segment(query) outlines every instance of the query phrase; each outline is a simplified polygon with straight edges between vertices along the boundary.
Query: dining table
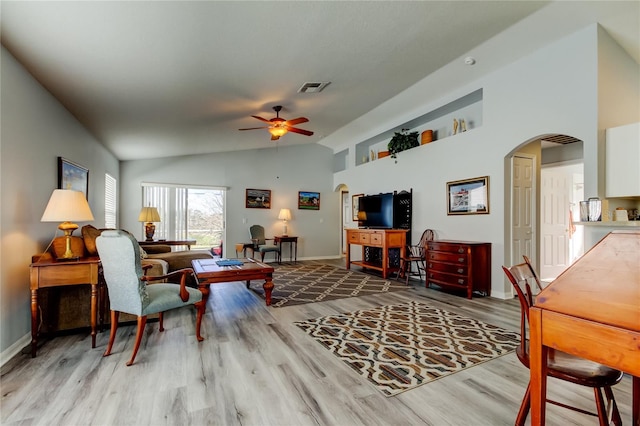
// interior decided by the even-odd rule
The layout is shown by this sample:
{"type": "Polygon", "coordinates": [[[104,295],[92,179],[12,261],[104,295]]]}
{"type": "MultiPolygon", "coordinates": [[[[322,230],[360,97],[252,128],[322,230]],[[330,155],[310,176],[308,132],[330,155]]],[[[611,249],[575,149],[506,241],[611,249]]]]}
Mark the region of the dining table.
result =
{"type": "Polygon", "coordinates": [[[550,348],[558,350],[620,370],[632,377],[632,425],[640,426],[640,231],[620,231],[611,232],[540,292],[530,310],[530,366],[531,388],[531,425],[544,425],[547,385],[547,353],[550,348]]]}

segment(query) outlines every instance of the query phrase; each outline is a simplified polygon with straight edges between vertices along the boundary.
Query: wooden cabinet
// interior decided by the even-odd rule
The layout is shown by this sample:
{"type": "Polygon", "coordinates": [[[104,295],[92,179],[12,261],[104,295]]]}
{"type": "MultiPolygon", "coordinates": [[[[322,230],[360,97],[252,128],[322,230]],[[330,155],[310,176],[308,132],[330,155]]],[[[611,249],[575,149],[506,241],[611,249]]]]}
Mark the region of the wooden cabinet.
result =
{"type": "Polygon", "coordinates": [[[347,229],[346,268],[349,269],[351,264],[357,265],[366,268],[377,270],[382,272],[382,276],[386,279],[390,272],[396,272],[399,268],[399,258],[404,255],[406,244],[406,236],[407,230],[399,229],[347,229]],[[351,260],[351,245],[358,245],[362,246],[362,253],[361,260],[351,260]]]}
{"type": "Polygon", "coordinates": [[[606,135],[605,175],[606,197],[640,197],[640,169],[638,165],[640,161],[640,122],[628,125],[607,129],[606,135]]]}
{"type": "Polygon", "coordinates": [[[471,299],[474,291],[489,296],[491,288],[491,243],[447,240],[436,240],[428,242],[426,256],[426,286],[433,284],[447,288],[466,290],[467,297],[471,299]]]}

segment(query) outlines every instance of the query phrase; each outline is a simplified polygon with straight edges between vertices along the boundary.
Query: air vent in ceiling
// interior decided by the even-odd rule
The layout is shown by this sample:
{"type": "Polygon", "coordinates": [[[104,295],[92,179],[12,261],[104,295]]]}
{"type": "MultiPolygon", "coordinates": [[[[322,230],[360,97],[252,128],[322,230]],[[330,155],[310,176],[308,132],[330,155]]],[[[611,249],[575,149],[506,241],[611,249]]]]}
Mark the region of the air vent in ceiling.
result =
{"type": "Polygon", "coordinates": [[[578,139],[570,136],[557,134],[558,135],[545,136],[547,137],[542,138],[543,141],[555,143],[560,144],[568,144],[582,141],[578,139]]]}
{"type": "Polygon", "coordinates": [[[306,82],[299,88],[297,92],[300,93],[318,93],[322,91],[326,86],[330,84],[330,82],[306,82]]]}

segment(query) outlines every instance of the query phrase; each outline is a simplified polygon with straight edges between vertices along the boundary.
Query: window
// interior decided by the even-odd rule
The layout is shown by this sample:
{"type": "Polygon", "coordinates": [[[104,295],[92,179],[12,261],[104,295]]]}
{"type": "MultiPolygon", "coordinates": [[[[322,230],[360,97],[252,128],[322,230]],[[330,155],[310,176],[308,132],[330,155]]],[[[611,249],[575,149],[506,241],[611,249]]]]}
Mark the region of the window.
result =
{"type": "Polygon", "coordinates": [[[105,228],[116,228],[117,222],[117,183],[115,178],[108,174],[105,174],[105,228]]]}
{"type": "Polygon", "coordinates": [[[156,224],[155,238],[173,240],[196,239],[195,248],[201,248],[214,249],[214,254],[222,255],[222,242],[224,238],[226,188],[214,187],[143,183],[143,206],[152,206],[158,209],[161,221],[156,224]]]}

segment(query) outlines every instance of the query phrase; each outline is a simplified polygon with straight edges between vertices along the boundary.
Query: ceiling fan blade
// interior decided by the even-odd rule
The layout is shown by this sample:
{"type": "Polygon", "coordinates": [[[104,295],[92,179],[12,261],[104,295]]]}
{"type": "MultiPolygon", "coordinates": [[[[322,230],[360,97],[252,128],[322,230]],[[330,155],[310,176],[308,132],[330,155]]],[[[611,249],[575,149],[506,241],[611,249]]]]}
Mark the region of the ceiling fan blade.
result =
{"type": "Polygon", "coordinates": [[[287,130],[291,132],[298,133],[306,136],[310,136],[314,134],[312,131],[305,130],[303,129],[299,129],[294,127],[286,126],[287,130]]]}
{"type": "Polygon", "coordinates": [[[261,127],[245,128],[239,129],[237,129],[242,131],[245,130],[251,130],[262,129],[269,128],[269,126],[263,126],[261,127]]]}
{"type": "Polygon", "coordinates": [[[252,115],[252,117],[257,119],[261,121],[269,123],[271,121],[258,116],[252,115]]]}
{"type": "Polygon", "coordinates": [[[307,122],[310,121],[305,117],[300,117],[298,118],[286,121],[286,124],[290,126],[291,126],[307,122]]]}

